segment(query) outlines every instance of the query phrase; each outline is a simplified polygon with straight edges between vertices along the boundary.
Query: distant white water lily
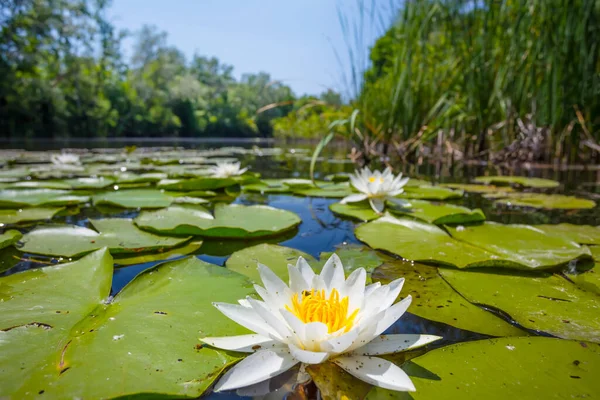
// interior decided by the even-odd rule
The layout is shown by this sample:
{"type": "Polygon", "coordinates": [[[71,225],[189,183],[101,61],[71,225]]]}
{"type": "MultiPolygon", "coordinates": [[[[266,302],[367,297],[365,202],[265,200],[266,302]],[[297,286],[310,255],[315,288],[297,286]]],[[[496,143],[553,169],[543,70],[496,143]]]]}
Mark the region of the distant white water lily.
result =
{"type": "Polygon", "coordinates": [[[242,163],[238,162],[231,163],[227,162],[217,162],[217,164],[209,169],[211,176],[219,178],[224,178],[241,175],[249,169],[247,168],[240,169],[242,163]]]}
{"type": "Polygon", "coordinates": [[[422,346],[441,338],[431,335],[394,334],[386,335],[381,334],[399,319],[411,303],[411,295],[394,305],[404,283],[404,277],[385,285],[377,283],[365,287],[366,271],[362,268],[357,269],[345,280],[344,269],[338,256],[334,254],[326,263],[318,276],[303,258],[298,259],[296,266],[288,265],[289,287],[266,266],[258,263],[258,269],[265,288],[255,285],[256,291],[263,301],[248,297],[237,304],[213,303],[228,318],[256,333],[246,335],[223,337],[205,337],[200,340],[219,349],[252,353],[227,372],[215,386],[214,391],[238,389],[238,394],[257,393],[263,387],[268,387],[269,379],[283,373],[299,363],[306,364],[318,364],[330,360],[354,376],[375,386],[398,391],[414,391],[415,387],[401,368],[386,360],[374,356],[393,353],[422,346]]]}
{"type": "Polygon", "coordinates": [[[74,165],[79,165],[81,164],[79,155],[68,153],[62,153],[60,154],[52,154],[51,157],[51,162],[56,165],[62,166],[65,165],[73,166],[74,165]]]}
{"type": "Polygon", "coordinates": [[[350,180],[353,186],[362,193],[350,195],[341,200],[342,205],[351,202],[359,202],[368,199],[371,206],[374,211],[379,214],[383,212],[386,200],[397,202],[405,206],[409,204],[394,197],[404,192],[403,188],[410,179],[407,177],[403,178],[401,173],[397,176],[393,175],[391,168],[386,168],[383,173],[376,171],[372,172],[367,166],[361,170],[350,176],[350,180]]]}

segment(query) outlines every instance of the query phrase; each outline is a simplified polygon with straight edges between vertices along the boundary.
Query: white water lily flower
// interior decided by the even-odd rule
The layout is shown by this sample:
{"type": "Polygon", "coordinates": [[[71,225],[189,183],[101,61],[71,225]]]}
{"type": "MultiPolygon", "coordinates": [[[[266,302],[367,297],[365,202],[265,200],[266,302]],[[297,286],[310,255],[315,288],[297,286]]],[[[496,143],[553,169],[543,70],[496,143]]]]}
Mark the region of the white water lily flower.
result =
{"type": "Polygon", "coordinates": [[[220,349],[252,353],[227,372],[215,386],[214,391],[238,389],[248,392],[265,385],[266,381],[288,370],[299,363],[306,364],[318,364],[330,360],[354,376],[375,386],[398,391],[415,391],[414,385],[401,368],[386,360],[374,356],[393,353],[422,346],[441,338],[431,335],[393,334],[381,335],[401,317],[411,303],[411,295],[394,305],[404,283],[404,277],[385,285],[377,283],[366,286],[366,271],[362,268],[357,269],[345,280],[344,268],[338,256],[334,254],[325,265],[318,276],[301,256],[298,260],[296,266],[288,265],[289,287],[266,266],[258,263],[258,269],[265,288],[255,285],[255,289],[263,301],[248,297],[237,304],[213,303],[221,312],[234,321],[256,333],[238,336],[201,338],[203,342],[220,349]]]}
{"type": "Polygon", "coordinates": [[[383,173],[376,171],[372,172],[367,166],[361,170],[350,176],[350,180],[353,186],[362,193],[350,195],[341,200],[342,205],[351,202],[359,202],[368,199],[371,206],[374,211],[379,214],[383,212],[386,200],[397,202],[405,206],[409,204],[394,197],[404,192],[403,188],[409,180],[409,177],[403,178],[401,173],[397,176],[393,175],[391,168],[386,168],[383,173]]]}
{"type": "Polygon", "coordinates": [[[51,157],[51,161],[53,164],[61,166],[62,165],[80,165],[80,158],[78,155],[69,153],[62,153],[60,154],[52,154],[51,157]]]}
{"type": "Polygon", "coordinates": [[[233,176],[237,176],[241,175],[249,169],[247,168],[240,169],[241,163],[239,162],[230,163],[228,162],[217,162],[217,164],[209,169],[211,175],[218,178],[225,178],[233,176]]]}

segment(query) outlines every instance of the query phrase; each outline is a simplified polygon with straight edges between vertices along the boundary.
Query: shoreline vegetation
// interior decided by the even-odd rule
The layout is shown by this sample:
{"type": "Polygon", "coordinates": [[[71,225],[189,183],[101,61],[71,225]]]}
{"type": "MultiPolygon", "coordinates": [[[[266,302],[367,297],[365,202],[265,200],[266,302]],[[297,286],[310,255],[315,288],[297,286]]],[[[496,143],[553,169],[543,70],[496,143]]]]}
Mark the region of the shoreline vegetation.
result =
{"type": "Polygon", "coordinates": [[[510,166],[525,164],[563,166],[567,164],[587,165],[600,163],[600,2],[596,0],[558,1],[550,3],[543,0],[492,1],[441,0],[391,1],[389,9],[397,10],[391,24],[383,17],[380,1],[356,0],[360,21],[349,21],[340,7],[340,21],[349,49],[333,49],[337,52],[348,52],[351,65],[349,97],[330,89],[318,96],[297,97],[288,86],[263,73],[244,75],[239,81],[233,78],[231,67],[214,58],[196,55],[190,60],[167,42],[166,33],[145,25],[137,34],[132,59],[123,58],[121,44],[127,33],[117,31],[105,15],[110,2],[81,0],[12,2],[1,17],[0,46],[0,140],[4,143],[26,140],[59,140],[108,138],[123,141],[152,137],[158,140],[167,137],[182,141],[262,138],[322,140],[316,150],[321,150],[332,139],[347,141],[352,148],[349,157],[358,164],[401,162],[485,163],[510,166]],[[358,49],[367,25],[377,25],[382,34],[366,55],[358,49]],[[370,60],[364,71],[362,59],[370,60]]]}

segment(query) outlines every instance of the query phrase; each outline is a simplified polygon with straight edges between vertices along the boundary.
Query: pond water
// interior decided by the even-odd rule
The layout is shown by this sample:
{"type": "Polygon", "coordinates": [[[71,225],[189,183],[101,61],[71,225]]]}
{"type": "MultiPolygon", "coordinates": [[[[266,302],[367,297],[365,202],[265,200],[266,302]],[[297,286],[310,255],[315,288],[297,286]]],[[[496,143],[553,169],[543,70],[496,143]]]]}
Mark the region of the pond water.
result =
{"type": "MultiPolygon", "coordinates": [[[[186,144],[182,147],[140,147],[127,153],[121,148],[76,149],[83,144],[72,143],[69,152],[79,154],[83,168],[64,171],[49,163],[48,152],[11,150],[2,152],[2,161],[0,192],[14,191],[41,190],[18,186],[24,182],[64,182],[67,178],[79,177],[116,176],[120,173],[138,175],[151,173],[164,174],[162,178],[183,180],[194,179],[185,172],[198,170],[218,159],[236,159],[262,179],[308,178],[311,148],[306,145],[285,146],[270,144],[243,143],[237,146],[218,149],[214,143],[186,144]],[[29,172],[11,176],[11,171],[25,170],[29,172]]],[[[341,247],[364,246],[354,233],[363,221],[332,213],[330,206],[340,201],[339,197],[329,198],[288,193],[263,194],[259,191],[246,191],[243,184],[225,195],[206,197],[208,203],[202,205],[209,210],[218,202],[246,205],[266,205],[297,214],[302,221],[296,228],[261,239],[225,239],[205,238],[201,246],[189,254],[209,263],[223,266],[232,253],[262,243],[270,243],[299,250],[319,259],[322,253],[334,252],[341,247]]],[[[430,201],[482,210],[487,221],[509,224],[543,225],[565,223],[596,226],[600,224],[600,213],[596,207],[548,209],[553,206],[520,205],[514,197],[502,202],[497,197],[486,198],[485,194],[466,191],[463,195],[448,199],[419,197],[419,201],[430,201]]],[[[0,233],[15,229],[25,234],[37,227],[47,224],[66,224],[90,228],[90,219],[117,218],[134,219],[144,212],[140,207],[125,208],[95,205],[90,201],[61,210],[53,219],[34,222],[2,223],[0,233]]],[[[597,171],[562,171],[547,169],[516,171],[526,177],[551,179],[561,183],[557,188],[535,188],[518,186],[517,193],[561,194],[592,201],[597,198],[597,171]]],[[[427,347],[431,350],[456,343],[490,338],[495,335],[472,331],[427,318],[410,309],[387,333],[407,333],[440,335],[444,339],[427,347]]],[[[397,166],[396,171],[402,171],[414,180],[422,180],[424,184],[470,183],[476,176],[497,175],[501,172],[490,166],[438,165],[424,164],[397,166]]],[[[51,256],[21,251],[21,241],[0,251],[0,276],[5,277],[24,271],[70,261],[80,256],[51,256]]],[[[356,167],[346,157],[349,150],[345,145],[325,151],[317,163],[316,178],[323,179],[334,174],[352,173],[356,167]]],[[[113,297],[140,273],[164,261],[153,261],[115,267],[111,291],[113,297]]],[[[483,308],[519,328],[525,334],[556,337],[566,336],[525,325],[519,318],[491,305],[483,308]]],[[[157,183],[151,179],[151,183],[127,184],[116,183],[101,189],[79,189],[79,193],[93,196],[118,190],[155,188],[157,183]]],[[[551,270],[557,273],[563,271],[572,272],[585,263],[565,263],[551,270]]],[[[205,395],[210,399],[242,398],[230,393],[205,395]]],[[[373,278],[384,279],[388,276],[384,267],[374,272],[373,278]]],[[[404,262],[388,248],[382,254],[404,262]]],[[[25,209],[23,205],[12,206],[2,203],[8,209],[25,209]]],[[[591,335],[589,341],[598,342],[597,337],[591,335]]],[[[296,392],[288,398],[302,398],[296,392]]],[[[573,339],[583,339],[574,334],[573,339]]]]}

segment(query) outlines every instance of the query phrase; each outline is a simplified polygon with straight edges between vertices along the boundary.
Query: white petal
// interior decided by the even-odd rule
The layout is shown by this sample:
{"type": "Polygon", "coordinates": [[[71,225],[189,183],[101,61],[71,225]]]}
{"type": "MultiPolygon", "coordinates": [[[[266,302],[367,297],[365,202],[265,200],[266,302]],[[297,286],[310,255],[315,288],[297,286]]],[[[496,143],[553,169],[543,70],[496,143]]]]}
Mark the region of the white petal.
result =
{"type": "Polygon", "coordinates": [[[321,363],[325,361],[329,358],[329,353],[325,352],[316,352],[305,350],[303,350],[292,344],[290,344],[289,349],[292,356],[299,361],[303,363],[310,364],[317,364],[321,363]]]}
{"type": "Polygon", "coordinates": [[[416,390],[412,382],[406,373],[400,368],[394,364],[382,358],[361,356],[346,357],[341,356],[332,361],[352,375],[370,384],[387,389],[399,391],[414,391],[416,390]]]}
{"type": "Polygon", "coordinates": [[[383,317],[377,322],[377,326],[375,336],[379,335],[389,328],[393,324],[402,316],[411,303],[413,297],[409,296],[384,311],[383,317]]]}
{"type": "Polygon", "coordinates": [[[346,204],[350,202],[359,202],[364,200],[368,197],[367,196],[366,194],[352,194],[348,196],[347,196],[340,201],[341,204],[346,204]]]}
{"type": "Polygon", "coordinates": [[[302,272],[298,267],[288,264],[288,269],[289,283],[291,291],[295,294],[301,293],[305,290],[310,290],[311,286],[312,276],[310,280],[306,280],[302,272]]]}
{"type": "Polygon", "coordinates": [[[253,309],[263,320],[267,322],[273,331],[274,330],[286,343],[290,340],[293,339],[292,334],[287,324],[278,316],[271,311],[264,303],[249,297],[247,299],[251,305],[253,309]]]}
{"type": "Polygon", "coordinates": [[[299,257],[296,266],[300,271],[305,280],[309,285],[311,284],[314,277],[316,275],[313,270],[308,263],[303,257],[299,257]]]}
{"type": "Polygon", "coordinates": [[[340,354],[344,352],[357,340],[359,332],[359,328],[354,328],[347,332],[335,337],[331,337],[325,341],[320,344],[321,350],[327,352],[336,354],[340,354]]]}
{"type": "Polygon", "coordinates": [[[287,310],[284,309],[280,311],[282,315],[291,330],[301,343],[303,343],[306,341],[305,328],[306,324],[300,320],[297,316],[287,310]]]}
{"type": "Polygon", "coordinates": [[[395,280],[388,284],[389,289],[389,293],[383,301],[380,309],[385,309],[390,307],[395,301],[400,293],[404,283],[406,279],[400,278],[395,280]]]}
{"type": "Polygon", "coordinates": [[[214,391],[219,391],[235,389],[252,385],[268,379],[286,371],[299,362],[290,354],[288,349],[281,349],[279,350],[262,350],[250,355],[231,368],[218,382],[215,386],[214,391]]]}
{"type": "Polygon", "coordinates": [[[282,339],[256,312],[254,309],[239,305],[224,303],[213,303],[215,307],[230,319],[252,331],[263,336],[278,340],[282,339]]]}
{"type": "Polygon", "coordinates": [[[328,291],[330,291],[334,288],[340,288],[344,284],[345,278],[343,266],[341,261],[339,257],[334,253],[327,261],[324,266],[320,275],[324,282],[328,291]]]}
{"type": "Polygon", "coordinates": [[[385,204],[384,200],[379,198],[371,198],[370,197],[369,202],[372,208],[376,213],[380,214],[384,211],[385,204]]]}
{"type": "Polygon", "coordinates": [[[318,322],[312,322],[304,325],[304,333],[305,337],[302,344],[304,348],[308,350],[321,351],[320,344],[326,340],[328,336],[328,327],[324,323],[318,322]]]}
{"type": "Polygon", "coordinates": [[[425,346],[429,343],[442,339],[442,337],[431,335],[407,334],[392,334],[388,335],[382,335],[377,337],[367,344],[366,345],[355,350],[353,354],[358,355],[376,355],[389,354],[425,346]]]}
{"type": "Polygon", "coordinates": [[[376,282],[367,286],[366,285],[364,296],[367,297],[375,290],[382,286],[380,282],[376,282]]]}
{"type": "MultiPolygon", "coordinates": [[[[274,377],[255,384],[237,389],[236,394],[243,397],[254,397],[263,396],[282,388],[285,384],[298,382],[299,376],[299,372],[293,368],[292,368],[274,377]]],[[[259,397],[262,399],[267,399],[263,397],[259,397]]]]}
{"type": "Polygon", "coordinates": [[[270,269],[266,266],[258,262],[258,271],[265,288],[268,291],[273,295],[280,296],[284,296],[289,290],[288,286],[270,269]]]}
{"type": "Polygon", "coordinates": [[[351,313],[357,308],[362,307],[364,298],[366,278],[366,272],[364,268],[358,268],[350,274],[348,278],[345,283],[345,290],[341,293],[342,297],[348,296],[349,300],[349,312],[351,313]]]}
{"type": "Polygon", "coordinates": [[[367,186],[365,181],[363,177],[356,175],[355,177],[354,175],[350,177],[350,181],[352,185],[353,186],[359,191],[363,193],[367,193],[367,186]]]}
{"type": "Polygon", "coordinates": [[[207,337],[199,339],[203,342],[220,349],[242,352],[246,352],[251,353],[264,348],[271,348],[275,346],[281,346],[281,343],[275,341],[269,338],[256,334],[251,334],[245,335],[219,337],[207,337]]]}

